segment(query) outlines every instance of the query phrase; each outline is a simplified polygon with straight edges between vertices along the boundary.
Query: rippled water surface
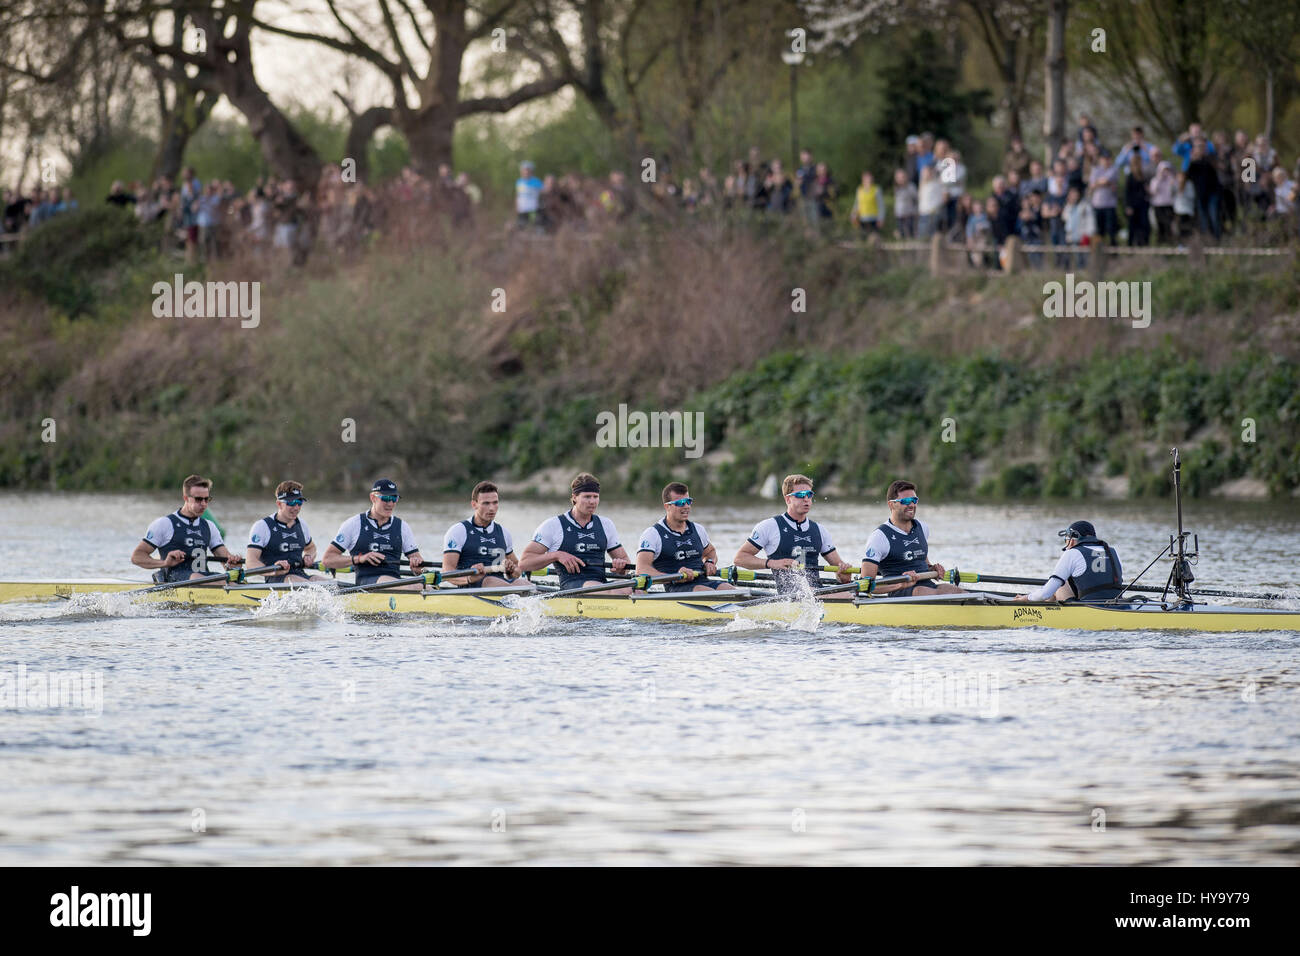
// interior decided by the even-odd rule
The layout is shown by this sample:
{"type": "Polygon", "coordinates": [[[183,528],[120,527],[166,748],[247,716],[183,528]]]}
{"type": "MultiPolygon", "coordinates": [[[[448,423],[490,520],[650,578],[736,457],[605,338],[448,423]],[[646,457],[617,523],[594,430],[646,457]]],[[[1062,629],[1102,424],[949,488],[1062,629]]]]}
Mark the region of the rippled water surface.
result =
{"type": "MultiPolygon", "coordinates": [[[[1098,633],[1041,630],[908,632],[822,624],[811,630],[721,620],[716,625],[550,620],[529,624],[398,616],[355,618],[320,600],[271,616],[228,608],[184,610],[112,600],[0,605],[0,677],[75,671],[101,675],[102,708],[0,707],[0,864],[538,863],[1041,864],[1276,864],[1294,862],[1300,847],[1300,634],[1098,633]]],[[[1170,503],[1109,503],[1083,515],[1076,506],[923,506],[934,560],[988,573],[1045,576],[1059,555],[1056,529],[1085,516],[1118,548],[1130,578],[1168,541],[1170,503]]],[[[138,577],[126,558],[151,519],[176,506],[168,497],[0,494],[0,553],[6,578],[138,577]]],[[[1300,543],[1297,507],[1194,502],[1186,522],[1201,534],[1200,578],[1216,587],[1287,589],[1300,543]]],[[[755,522],[780,508],[767,502],[698,503],[697,515],[728,560],[755,522]]],[[[844,554],[858,557],[881,506],[831,500],[815,507],[844,554]]],[[[442,530],[463,516],[459,504],[405,501],[399,513],[413,522],[427,558],[439,554],[442,530]]],[[[217,515],[241,550],[250,523],[271,509],[256,500],[218,499],[217,515]]],[[[322,544],[362,501],[311,500],[303,515],[322,544]]],[[[551,508],[507,500],[501,516],[520,548],[551,508]]],[[[657,516],[653,504],[605,503],[628,544],[657,516]]],[[[1169,566],[1161,562],[1145,578],[1162,583],[1169,566]]]]}

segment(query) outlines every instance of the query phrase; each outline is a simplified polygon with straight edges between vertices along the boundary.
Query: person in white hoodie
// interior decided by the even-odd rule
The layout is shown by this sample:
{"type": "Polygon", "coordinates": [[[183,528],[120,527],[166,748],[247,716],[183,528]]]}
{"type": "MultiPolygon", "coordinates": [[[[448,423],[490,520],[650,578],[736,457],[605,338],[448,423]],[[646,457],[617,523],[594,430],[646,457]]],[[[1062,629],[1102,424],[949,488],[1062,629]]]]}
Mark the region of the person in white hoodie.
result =
{"type": "Polygon", "coordinates": [[[1156,174],[1147,186],[1152,208],[1155,214],[1157,229],[1157,244],[1167,244],[1173,236],[1174,212],[1174,201],[1177,190],[1177,180],[1170,161],[1161,161],[1158,165],[1156,174]]]}
{"type": "Polygon", "coordinates": [[[945,188],[933,165],[928,165],[922,169],[918,196],[919,218],[918,238],[929,239],[940,218],[945,205],[945,188]]]}
{"type": "MultiPolygon", "coordinates": [[[[1082,200],[1080,188],[1071,187],[1068,193],[1066,205],[1062,214],[1065,224],[1066,245],[1089,245],[1097,227],[1096,218],[1091,203],[1082,200]]],[[[1078,267],[1084,267],[1087,262],[1087,253],[1079,252],[1078,257],[1078,267]]]]}

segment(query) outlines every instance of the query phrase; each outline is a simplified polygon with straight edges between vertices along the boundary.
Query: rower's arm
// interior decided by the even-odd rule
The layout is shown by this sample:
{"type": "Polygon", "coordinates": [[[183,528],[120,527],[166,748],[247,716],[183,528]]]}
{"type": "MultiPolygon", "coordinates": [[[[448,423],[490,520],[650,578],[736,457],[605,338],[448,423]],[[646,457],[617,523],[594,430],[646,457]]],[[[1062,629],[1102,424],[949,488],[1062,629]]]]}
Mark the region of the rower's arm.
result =
{"type": "Polygon", "coordinates": [[[321,563],[325,569],[339,569],[348,567],[352,565],[352,556],[344,551],[332,542],[327,547],[325,555],[321,563]]]}
{"type": "MultiPolygon", "coordinates": [[[[864,559],[861,564],[860,577],[864,579],[875,578],[878,574],[879,567],[877,563],[870,562],[864,559]]],[[[888,585],[877,588],[874,593],[879,594],[887,594],[909,586],[906,581],[898,584],[888,585]]]]}
{"type": "Polygon", "coordinates": [[[130,559],[133,564],[144,569],[150,570],[172,566],[164,558],[154,558],[150,556],[157,549],[147,541],[142,540],[137,545],[131,555],[130,559]]]}
{"type": "Polygon", "coordinates": [[[766,566],[766,561],[757,557],[759,548],[750,541],[746,541],[737,552],[732,564],[738,567],[755,570],[763,570],[766,566]]]}
{"type": "Polygon", "coordinates": [[[457,570],[459,560],[460,552],[450,551],[444,551],[441,569],[444,573],[457,570]]]}
{"type": "Polygon", "coordinates": [[[546,549],[542,544],[532,540],[526,547],[519,561],[519,573],[526,573],[543,568],[554,561],[554,554],[546,549]]]}
{"type": "Polygon", "coordinates": [[[223,543],[211,549],[214,556],[228,565],[239,565],[243,563],[244,559],[241,555],[229,551],[223,543]]]}
{"type": "MultiPolygon", "coordinates": [[[[822,556],[826,563],[837,568],[847,563],[839,556],[837,548],[822,556]]],[[[841,583],[849,583],[852,579],[851,573],[843,572],[837,572],[837,580],[841,583]]]]}
{"type": "MultiPolygon", "coordinates": [[[[246,560],[251,567],[258,567],[262,566],[261,555],[262,549],[250,545],[246,550],[245,554],[246,560]]],[[[310,564],[311,562],[306,560],[306,555],[304,552],[304,563],[310,564]]]]}
{"type": "Polygon", "coordinates": [[[654,553],[649,550],[640,550],[637,554],[635,569],[635,573],[639,575],[653,575],[659,573],[653,568],[654,553]]]}

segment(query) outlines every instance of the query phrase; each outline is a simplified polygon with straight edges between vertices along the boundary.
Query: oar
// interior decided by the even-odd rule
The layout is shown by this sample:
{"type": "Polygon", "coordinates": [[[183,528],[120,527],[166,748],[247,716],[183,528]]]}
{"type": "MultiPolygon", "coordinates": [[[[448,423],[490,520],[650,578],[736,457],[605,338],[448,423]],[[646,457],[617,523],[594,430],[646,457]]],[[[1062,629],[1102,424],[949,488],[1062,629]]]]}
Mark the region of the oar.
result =
{"type": "Polygon", "coordinates": [[[166,590],[205,584],[224,580],[233,583],[238,583],[242,581],[248,576],[277,572],[283,570],[276,565],[271,565],[247,570],[238,568],[190,579],[165,583],[123,593],[132,594],[143,594],[166,590]]]}
{"type": "Polygon", "coordinates": [[[653,576],[647,575],[634,575],[630,578],[614,580],[583,587],[573,588],[547,593],[543,595],[545,599],[595,593],[631,586],[635,590],[647,590],[651,585],[663,583],[675,583],[684,582],[688,580],[684,574],[674,574],[653,576]]]}
{"type": "MultiPolygon", "coordinates": [[[[954,569],[947,576],[950,582],[955,583],[959,580],[963,583],[977,583],[981,582],[1042,587],[1047,583],[1047,579],[1039,579],[992,575],[958,571],[954,569]]],[[[1250,593],[1211,589],[1203,589],[1193,588],[1194,593],[1202,595],[1261,600],[1280,600],[1287,596],[1279,593],[1250,593]]],[[[1162,593],[1168,589],[1154,586],[1131,586],[1124,589],[1152,593],[1162,593]]]]}
{"type": "MultiPolygon", "coordinates": [[[[436,570],[405,578],[399,578],[389,581],[363,585],[356,585],[340,589],[334,593],[341,595],[395,588],[417,583],[422,583],[430,587],[437,587],[440,582],[474,575],[478,572],[471,568],[446,572],[436,570]]],[[[504,573],[504,565],[494,565],[483,569],[485,574],[504,573]]]]}
{"type": "MultiPolygon", "coordinates": [[[[906,574],[872,579],[858,579],[848,583],[813,589],[810,594],[814,597],[851,590],[857,590],[861,593],[871,594],[877,586],[909,582],[910,578],[906,574]]],[[[780,594],[775,596],[759,598],[751,601],[716,606],[712,609],[722,613],[730,613],[735,610],[768,603],[788,601],[799,598],[798,594],[780,594]]],[[[917,581],[938,578],[937,572],[929,571],[914,575],[917,581]]]]}
{"type": "MultiPolygon", "coordinates": [[[[731,583],[742,581],[772,580],[779,569],[750,569],[737,566],[726,566],[718,569],[718,575],[731,583]]],[[[818,570],[823,573],[831,573],[836,574],[841,573],[839,566],[821,566],[818,570]]],[[[814,569],[795,566],[797,567],[783,570],[785,574],[795,573],[814,569]]],[[[861,568],[857,566],[847,566],[845,573],[861,573],[861,568]]]]}

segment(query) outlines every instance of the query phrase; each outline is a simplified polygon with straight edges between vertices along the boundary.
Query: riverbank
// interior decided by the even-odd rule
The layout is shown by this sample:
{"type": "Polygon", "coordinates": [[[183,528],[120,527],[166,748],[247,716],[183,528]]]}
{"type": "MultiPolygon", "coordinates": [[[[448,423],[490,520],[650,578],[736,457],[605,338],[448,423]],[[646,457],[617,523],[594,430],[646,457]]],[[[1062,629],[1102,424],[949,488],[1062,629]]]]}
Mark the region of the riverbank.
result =
{"type": "Polygon", "coordinates": [[[1127,319],[1045,319],[1043,284],[1059,275],[930,277],[921,266],[718,220],[670,230],[651,223],[608,234],[527,241],[485,231],[428,231],[417,245],[383,238],[365,255],[316,256],[305,269],[288,271],[270,259],[225,261],[207,272],[136,251],[101,274],[83,263],[77,313],[38,284],[6,282],[0,324],[0,485],[19,488],[136,489],[171,487],[191,471],[219,473],[223,488],[255,492],[290,474],[322,490],[355,491],[381,472],[429,492],[455,492],[488,475],[522,491],[552,492],[556,477],[583,467],[601,472],[612,491],[656,492],[669,475],[684,475],[698,492],[756,493],[771,475],[803,470],[843,493],[876,496],[892,476],[906,472],[940,498],[1142,496],[1166,492],[1168,445],[1184,446],[1188,492],[1289,496],[1300,482],[1300,278],[1262,264],[1216,262],[1208,272],[1139,262],[1120,279],[1150,282],[1151,325],[1140,329],[1127,319]],[[260,283],[260,320],[155,318],[153,283],[195,279],[260,283]],[[623,404],[630,411],[682,411],[703,427],[691,448],[601,446],[598,418],[623,404]]]}

